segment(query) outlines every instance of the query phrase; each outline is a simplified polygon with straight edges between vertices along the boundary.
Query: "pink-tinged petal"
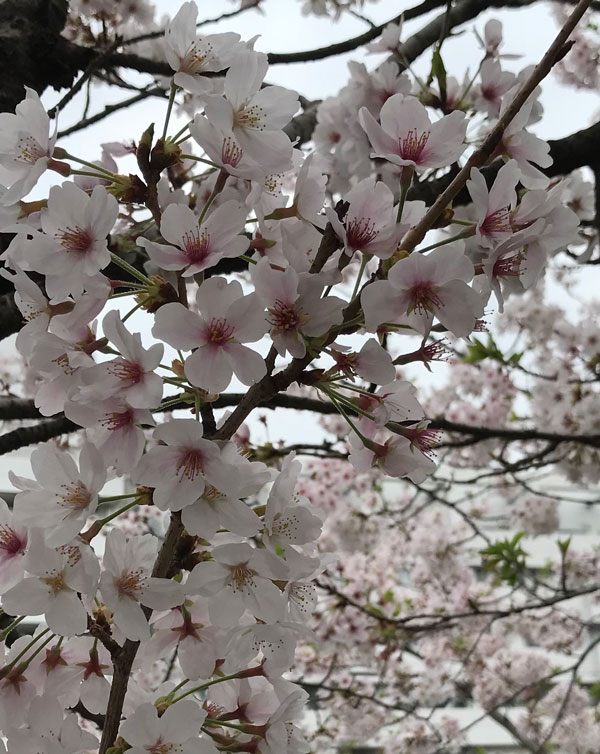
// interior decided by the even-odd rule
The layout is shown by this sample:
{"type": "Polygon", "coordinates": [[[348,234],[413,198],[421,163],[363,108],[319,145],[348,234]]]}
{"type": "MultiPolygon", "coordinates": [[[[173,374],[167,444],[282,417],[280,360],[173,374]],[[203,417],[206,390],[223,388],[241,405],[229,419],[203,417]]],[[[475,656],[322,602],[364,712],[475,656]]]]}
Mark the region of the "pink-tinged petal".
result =
{"type": "Polygon", "coordinates": [[[489,197],[489,193],[485,179],[479,169],[472,167],[470,175],[470,179],[465,183],[474,205],[475,213],[475,217],[480,221],[484,220],[488,211],[489,197]]]}
{"type": "Polygon", "coordinates": [[[173,246],[154,242],[144,238],[138,238],[136,243],[144,248],[153,262],[164,270],[179,270],[186,266],[189,262],[184,252],[173,246]]]}
{"type": "Polygon", "coordinates": [[[199,345],[203,341],[201,333],[202,322],[199,317],[181,304],[175,302],[166,304],[159,308],[155,315],[155,319],[152,333],[155,337],[178,349],[188,350],[199,345]]]}
{"type": "Polygon", "coordinates": [[[293,146],[289,138],[283,131],[260,131],[253,129],[236,129],[234,132],[241,148],[267,172],[285,171],[291,162],[293,146]]]}
{"type": "Polygon", "coordinates": [[[235,336],[236,340],[243,343],[254,342],[261,339],[268,329],[264,308],[259,297],[256,293],[252,293],[237,300],[230,308],[227,314],[227,323],[234,327],[235,336]]]}
{"type": "Polygon", "coordinates": [[[460,280],[452,280],[444,285],[438,292],[443,305],[436,310],[436,315],[440,322],[458,337],[467,337],[474,329],[476,320],[482,316],[484,311],[484,303],[480,295],[470,287],[460,280]]]}
{"type": "Polygon", "coordinates": [[[272,269],[267,258],[263,258],[257,264],[252,266],[251,275],[257,295],[269,306],[278,301],[286,305],[293,304],[298,297],[298,273],[291,267],[286,268],[283,272],[272,269]]]}
{"type": "MultiPolygon", "coordinates": [[[[144,703],[137,707],[133,715],[129,716],[121,725],[120,732],[122,736],[130,745],[147,747],[154,745],[160,736],[162,727],[159,720],[156,707],[150,703],[144,703]]],[[[192,3],[186,3],[186,5],[192,5],[192,3]]]]}
{"type": "Polygon", "coordinates": [[[138,602],[132,599],[125,597],[112,607],[113,611],[113,616],[115,623],[121,632],[129,639],[133,641],[147,641],[150,637],[150,632],[146,618],[141,606],[138,602]]]}
{"type": "Polygon", "coordinates": [[[40,615],[44,613],[49,603],[49,588],[37,578],[29,577],[24,579],[5,593],[2,599],[2,605],[5,612],[11,615],[40,615]]]}
{"type": "Polygon", "coordinates": [[[211,344],[199,348],[185,360],[185,375],[192,385],[202,388],[212,393],[218,393],[224,391],[232,380],[232,367],[224,352],[224,348],[211,344]]]}
{"type": "MultiPolygon", "coordinates": [[[[267,56],[263,53],[258,53],[248,49],[236,57],[225,78],[224,90],[226,99],[237,109],[258,92],[268,69],[268,63],[267,56]]],[[[209,120],[211,115],[207,113],[209,120]]]]}
{"type": "Polygon", "coordinates": [[[199,535],[209,540],[223,525],[218,511],[201,498],[196,502],[182,509],[182,521],[186,529],[190,534],[199,535]]]}
{"type": "Polygon", "coordinates": [[[203,434],[202,425],[193,419],[176,418],[162,424],[154,431],[154,438],[169,445],[200,448],[203,452],[218,455],[218,450],[214,444],[204,439],[203,434]]]}
{"type": "Polygon", "coordinates": [[[329,296],[325,298],[310,302],[309,310],[310,318],[308,322],[301,328],[303,333],[311,337],[323,335],[333,326],[341,323],[343,316],[343,310],[348,303],[337,297],[333,296],[329,296]]]}
{"type": "Polygon", "coordinates": [[[361,303],[365,317],[365,327],[368,332],[375,332],[380,325],[386,322],[394,322],[406,313],[407,306],[403,299],[388,281],[376,281],[365,288],[361,295],[361,303]]]}
{"type": "Polygon", "coordinates": [[[183,246],[182,242],[186,234],[196,232],[198,228],[198,219],[191,209],[185,205],[179,204],[169,204],[162,215],[161,222],[161,234],[166,241],[177,246],[183,246]]]}
{"type": "Polygon", "coordinates": [[[270,581],[263,579],[260,583],[252,592],[247,606],[256,617],[269,623],[273,623],[282,620],[285,610],[285,602],[282,592],[270,581]]]}
{"type": "Polygon", "coordinates": [[[520,177],[520,170],[516,160],[509,160],[499,171],[489,192],[489,210],[492,212],[504,207],[508,207],[513,208],[517,201],[516,186],[520,177]]]}
{"type": "Polygon", "coordinates": [[[190,700],[183,700],[168,707],[161,719],[164,732],[164,739],[175,744],[183,743],[190,738],[198,736],[202,725],[208,713],[196,703],[190,700]]]}
{"type": "Polygon", "coordinates": [[[181,604],[185,597],[182,591],[181,585],[169,579],[150,577],[147,581],[147,585],[143,588],[143,593],[140,599],[141,603],[156,610],[163,610],[171,608],[181,604]]]}
{"type": "Polygon", "coordinates": [[[395,368],[390,355],[375,339],[371,338],[362,347],[355,364],[355,368],[358,374],[364,379],[375,384],[384,385],[394,380],[395,376],[395,368]]]}
{"type": "Polygon", "coordinates": [[[204,316],[206,320],[213,319],[218,319],[226,317],[229,322],[228,310],[234,303],[243,296],[243,290],[241,284],[237,281],[228,281],[224,278],[215,276],[204,281],[198,289],[196,296],[196,300],[199,311],[204,316]]]}
{"type": "Polygon", "coordinates": [[[243,601],[232,594],[231,588],[228,588],[226,592],[222,596],[213,597],[209,602],[209,615],[212,624],[224,628],[232,625],[236,625],[245,610],[245,606],[243,601]]]}
{"type": "Polygon", "coordinates": [[[374,156],[384,156],[390,154],[398,155],[398,140],[385,131],[377,122],[366,107],[362,107],[359,112],[359,122],[361,126],[366,133],[372,147],[374,156]]]}
{"type": "Polygon", "coordinates": [[[420,164],[425,166],[436,167],[449,165],[457,160],[466,148],[465,139],[467,123],[464,113],[458,111],[454,111],[431,125],[429,137],[421,155],[420,164]]]}
{"type": "Polygon", "coordinates": [[[408,96],[399,93],[388,98],[382,107],[380,114],[381,127],[386,133],[398,138],[405,138],[409,132],[414,131],[419,135],[431,129],[431,122],[425,108],[416,97],[408,96]]]}
{"type": "Polygon", "coordinates": [[[210,596],[215,595],[223,589],[229,574],[229,570],[216,562],[201,562],[193,568],[186,583],[186,592],[190,594],[199,594],[203,596],[210,596]]]}
{"type": "MultiPolygon", "coordinates": [[[[219,251],[224,247],[237,235],[243,231],[246,218],[248,214],[248,208],[243,204],[233,200],[224,203],[212,212],[204,222],[202,227],[206,229],[210,235],[211,241],[211,247],[219,251]]],[[[247,248],[248,239],[244,239],[247,248]]]]}
{"type": "Polygon", "coordinates": [[[220,96],[209,96],[204,97],[205,115],[209,122],[213,124],[222,131],[228,133],[232,131],[234,124],[234,118],[235,112],[230,102],[220,96]]]}
{"type": "Polygon", "coordinates": [[[268,129],[282,129],[287,125],[298,109],[299,104],[297,92],[280,86],[267,86],[257,92],[252,100],[252,104],[261,108],[267,113],[268,129]]]}
{"type": "Polygon", "coordinates": [[[244,502],[235,498],[231,498],[219,503],[218,510],[221,525],[234,533],[247,537],[254,536],[262,526],[262,521],[252,509],[244,502]]]}
{"type": "Polygon", "coordinates": [[[50,605],[45,612],[45,619],[50,629],[55,633],[62,636],[74,636],[84,633],[87,629],[87,613],[83,605],[75,592],[63,590],[52,600],[50,605]]]}
{"type": "Polygon", "coordinates": [[[225,357],[229,362],[237,378],[245,385],[249,386],[254,384],[260,380],[266,373],[266,366],[264,357],[246,346],[236,343],[229,343],[224,350],[225,357]]]}
{"type": "Polygon", "coordinates": [[[350,204],[346,220],[346,226],[350,224],[353,219],[367,219],[377,228],[388,224],[392,218],[392,213],[394,198],[392,191],[381,181],[376,181],[372,178],[366,178],[361,181],[344,197],[350,204]]]}
{"type": "Polygon", "coordinates": [[[468,283],[473,277],[474,273],[474,268],[472,262],[464,253],[464,249],[462,244],[453,244],[440,247],[429,253],[425,258],[428,262],[433,273],[430,278],[431,282],[437,285],[443,284],[451,280],[461,280],[468,283]]]}

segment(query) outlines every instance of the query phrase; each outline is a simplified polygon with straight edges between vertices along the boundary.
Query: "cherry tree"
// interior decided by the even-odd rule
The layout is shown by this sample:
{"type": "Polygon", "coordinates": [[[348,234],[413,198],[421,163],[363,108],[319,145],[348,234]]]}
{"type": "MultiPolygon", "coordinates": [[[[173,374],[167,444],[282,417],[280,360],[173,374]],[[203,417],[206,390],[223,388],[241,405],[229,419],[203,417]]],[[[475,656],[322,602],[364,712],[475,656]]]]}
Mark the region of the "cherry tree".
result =
{"type": "Polygon", "coordinates": [[[600,591],[598,555],[559,537],[559,503],[582,504],[578,489],[598,482],[598,305],[592,300],[567,308],[556,287],[577,292],[598,261],[598,123],[550,144],[536,135],[542,83],[552,70],[577,87],[593,86],[598,78],[593,0],[557,6],[558,34],[536,66],[505,71],[502,24],[497,18],[474,30],[473,21],[490,3],[469,0],[425,2],[377,26],[362,1],[310,0],[301,4],[302,14],[359,17],[369,29],[345,42],[303,52],[266,54],[256,38],[243,38],[243,15],[261,11],[262,0],[243,2],[219,16],[223,30],[205,35],[196,2],[183,2],[159,22],[149,2],[53,1],[0,10],[0,33],[16,73],[0,92],[1,337],[18,334],[0,398],[0,454],[31,446],[31,477],[10,474],[15,504],[0,501],[0,571],[1,617],[0,724],[7,751],[299,754],[374,744],[387,753],[434,754],[468,751],[470,730],[482,719],[490,719],[531,754],[552,750],[589,754],[598,746],[597,687],[588,688],[580,673],[599,644],[592,614],[600,591]],[[351,63],[348,85],[322,102],[271,82],[278,64],[321,59],[362,47],[386,57],[378,66],[351,63]],[[156,122],[130,133],[125,117],[121,142],[91,143],[85,154],[72,154],[64,138],[152,96],[158,102],[156,122]],[[271,443],[260,428],[273,425],[263,412],[285,408],[316,416],[312,441],[271,443]],[[455,32],[478,33],[481,48],[472,73],[462,83],[446,68],[445,46],[455,32]],[[96,82],[136,92],[90,116],[96,82]],[[554,539],[544,568],[531,561],[527,543],[544,534],[554,539]],[[85,88],[84,115],[65,129],[62,114],[85,88]],[[489,535],[499,500],[512,534],[501,540],[489,535]],[[440,14],[411,36],[402,24],[439,7],[440,14]],[[465,725],[448,705],[469,700],[479,712],[465,725]],[[429,50],[432,65],[426,79],[413,72],[412,62],[429,50]],[[49,86],[66,91],[50,109],[39,95],[49,86]],[[546,483],[547,471],[573,485],[567,494],[546,483]],[[102,494],[107,482],[121,477],[125,494],[102,494]],[[10,32],[17,20],[26,31],[16,47],[10,32]],[[131,71],[151,76],[150,84],[127,81],[131,71]]]}

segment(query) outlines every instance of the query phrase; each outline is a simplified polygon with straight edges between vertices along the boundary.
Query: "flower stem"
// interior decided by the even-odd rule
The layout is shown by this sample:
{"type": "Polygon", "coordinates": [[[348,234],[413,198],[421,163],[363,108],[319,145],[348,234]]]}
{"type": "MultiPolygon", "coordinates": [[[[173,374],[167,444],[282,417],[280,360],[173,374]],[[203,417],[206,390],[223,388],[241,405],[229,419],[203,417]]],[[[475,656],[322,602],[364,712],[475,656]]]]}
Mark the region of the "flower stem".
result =
{"type": "Polygon", "coordinates": [[[177,92],[178,88],[172,81],[171,85],[168,104],[167,109],[163,130],[162,137],[164,141],[166,138],[169,122],[173,106],[176,92],[177,92]]]}
{"type": "Polygon", "coordinates": [[[134,277],[147,285],[154,286],[153,282],[146,276],[120,257],[115,254],[116,253],[111,252],[111,259],[116,265],[120,267],[134,277]]]}
{"type": "Polygon", "coordinates": [[[356,298],[364,271],[368,262],[371,258],[371,256],[363,253],[360,265],[360,267],[350,301],[351,302],[356,298]]]}
{"type": "Polygon", "coordinates": [[[471,226],[471,228],[460,233],[438,242],[432,244],[423,248],[418,249],[418,253],[423,253],[439,247],[445,245],[452,243],[458,240],[464,239],[473,236],[475,233],[475,226],[471,226]]]}
{"type": "Polygon", "coordinates": [[[25,619],[26,616],[22,616],[17,618],[4,629],[0,633],[0,642],[4,642],[7,637],[18,624],[25,619]]]}
{"type": "Polygon", "coordinates": [[[214,188],[203,208],[198,219],[198,225],[201,225],[209,208],[218,194],[221,192],[225,185],[228,175],[225,171],[222,170],[217,178],[214,188]]]}

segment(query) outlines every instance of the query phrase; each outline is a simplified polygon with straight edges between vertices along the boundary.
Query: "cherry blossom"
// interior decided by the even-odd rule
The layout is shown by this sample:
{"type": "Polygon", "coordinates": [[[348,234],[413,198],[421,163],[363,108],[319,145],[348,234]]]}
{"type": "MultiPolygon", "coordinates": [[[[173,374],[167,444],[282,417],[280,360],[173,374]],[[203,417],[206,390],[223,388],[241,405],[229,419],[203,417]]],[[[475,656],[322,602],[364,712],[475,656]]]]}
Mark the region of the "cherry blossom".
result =
{"type": "Polygon", "coordinates": [[[464,255],[461,245],[439,247],[426,255],[414,253],[409,257],[398,261],[389,272],[387,281],[378,281],[366,287],[361,296],[367,330],[374,331],[384,322],[393,322],[406,315],[412,327],[423,334],[429,333],[434,317],[457,336],[467,336],[474,330],[476,320],[483,315],[483,302],[480,296],[466,284],[473,278],[473,265],[464,255]]]}
{"type": "Polygon", "coordinates": [[[212,623],[218,626],[225,626],[238,619],[247,608],[256,617],[270,623],[283,617],[285,603],[281,591],[270,579],[285,579],[287,571],[284,561],[269,552],[253,548],[246,543],[216,546],[212,551],[212,561],[199,563],[192,571],[186,583],[186,591],[192,594],[199,594],[208,598],[208,610],[212,623]]]}
{"type": "Polygon", "coordinates": [[[266,333],[267,323],[259,297],[255,292],[244,297],[242,287],[237,281],[228,282],[225,278],[213,277],[203,283],[197,293],[198,315],[179,304],[166,304],[156,313],[153,334],[175,347],[194,351],[185,361],[185,373],[191,384],[201,387],[211,393],[219,393],[227,388],[233,375],[246,385],[250,385],[261,379],[267,371],[264,359],[257,353],[242,344],[257,341],[266,333]]]}
{"type": "Polygon", "coordinates": [[[231,32],[197,37],[196,32],[196,23],[198,8],[195,2],[184,2],[167,26],[164,41],[164,51],[168,62],[175,72],[173,83],[195,94],[201,94],[212,90],[211,79],[203,75],[204,73],[220,71],[227,67],[236,52],[236,44],[241,39],[238,34],[231,32]]]}
{"type": "Polygon", "coordinates": [[[27,529],[14,520],[14,515],[9,509],[5,501],[0,497],[0,594],[2,594],[18,583],[23,578],[24,570],[24,557],[27,546],[28,538],[27,529]]]}
{"type": "Polygon", "coordinates": [[[221,130],[232,133],[242,150],[269,172],[275,172],[287,168],[291,159],[291,142],[282,129],[289,121],[298,108],[297,93],[279,86],[268,86],[261,88],[268,66],[266,55],[247,50],[236,56],[224,79],[224,97],[206,96],[204,100],[206,117],[221,130]]]}
{"type": "Polygon", "coordinates": [[[233,463],[223,460],[221,450],[217,444],[204,438],[202,424],[192,419],[173,419],[159,426],[154,432],[154,438],[161,443],[146,453],[132,472],[132,478],[137,482],[154,488],[153,501],[162,511],[168,509],[178,511],[192,504],[201,497],[207,484],[226,494],[231,489],[235,497],[238,485],[237,470],[233,463]]]}
{"type": "Polygon", "coordinates": [[[3,608],[12,615],[44,615],[49,628],[55,633],[64,636],[72,636],[83,633],[87,628],[87,612],[79,597],[78,592],[87,595],[95,592],[99,574],[99,567],[96,557],[87,545],[67,545],[55,549],[44,545],[42,534],[32,534],[32,541],[36,546],[30,548],[25,558],[25,570],[30,574],[3,595],[3,608]]]}
{"type": "Polygon", "coordinates": [[[13,204],[27,195],[47,168],[52,156],[56,139],[56,133],[49,137],[49,118],[36,91],[25,86],[26,97],[16,107],[15,114],[7,113],[0,113],[0,183],[8,187],[2,198],[2,204],[6,206],[13,204]]]}
{"type": "Polygon", "coordinates": [[[98,504],[98,494],[106,482],[105,463],[94,445],[88,443],[82,447],[79,458],[79,468],[71,456],[47,444],[33,451],[30,459],[36,482],[18,477],[10,472],[10,478],[13,485],[22,490],[15,498],[15,515],[18,521],[29,526],[40,526],[46,529],[46,543],[53,548],[67,544],[80,532],[89,516],[93,514],[98,504]]]}
{"type": "Polygon", "coordinates": [[[99,587],[103,599],[113,614],[113,621],[123,635],[132,640],[146,640],[150,638],[150,632],[142,605],[161,610],[177,605],[183,600],[179,586],[171,580],[151,577],[152,565],[156,555],[157,543],[155,538],[150,535],[136,536],[127,539],[123,532],[117,529],[112,529],[106,539],[106,546],[103,562],[104,569],[101,574],[99,587]]]}
{"type": "Polygon", "coordinates": [[[386,101],[380,112],[380,125],[366,108],[359,110],[359,120],[371,143],[373,150],[370,156],[383,158],[399,166],[408,166],[421,171],[428,168],[446,166],[457,160],[465,149],[464,141],[467,124],[463,113],[455,111],[432,124],[425,108],[417,99],[399,94],[395,94],[386,101]]]}
{"type": "Polygon", "coordinates": [[[306,273],[297,273],[291,266],[282,271],[272,269],[267,259],[263,259],[253,267],[251,273],[256,292],[267,307],[267,320],[271,326],[270,334],[279,353],[284,356],[288,350],[294,357],[302,357],[306,352],[305,338],[323,335],[331,327],[341,322],[344,301],[334,296],[321,298],[323,287],[317,276],[306,273]]]}
{"type": "Polygon", "coordinates": [[[209,753],[211,749],[202,748],[203,740],[197,740],[206,713],[197,703],[190,700],[183,700],[168,707],[160,717],[155,706],[151,704],[143,704],[121,724],[121,734],[131,747],[129,751],[133,754],[144,754],[161,751],[176,751],[182,754],[209,753]]]}
{"type": "Polygon", "coordinates": [[[183,277],[190,277],[214,265],[222,258],[237,257],[248,249],[248,240],[241,233],[247,213],[246,207],[232,200],[222,205],[212,212],[199,227],[197,216],[186,206],[171,203],[163,214],[161,222],[161,233],[169,244],[160,244],[142,237],[138,239],[138,244],[144,248],[152,260],[160,267],[166,270],[184,270],[183,277]]]}

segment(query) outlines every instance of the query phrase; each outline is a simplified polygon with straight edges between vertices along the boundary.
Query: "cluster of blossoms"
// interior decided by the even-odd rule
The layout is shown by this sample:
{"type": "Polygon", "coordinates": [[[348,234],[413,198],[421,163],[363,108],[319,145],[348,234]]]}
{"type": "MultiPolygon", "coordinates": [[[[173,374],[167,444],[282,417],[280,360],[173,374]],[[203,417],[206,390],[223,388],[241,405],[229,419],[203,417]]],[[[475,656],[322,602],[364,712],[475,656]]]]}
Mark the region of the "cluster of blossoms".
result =
{"type": "MultiPolygon", "coordinates": [[[[419,248],[406,248],[402,242],[425,215],[427,202],[410,196],[422,174],[448,169],[465,155],[467,129],[480,112],[492,126],[518,89],[500,69],[498,29],[489,26],[479,89],[421,102],[395,59],[372,72],[354,66],[352,82],[337,99],[321,105],[312,155],[295,148],[284,129],[299,109],[297,93],[265,83],[268,57],[234,33],[196,35],[197,6],[187,1],[168,25],[159,47],[174,72],[162,137],[150,126],[133,145],[104,144],[102,160],[78,158],[58,144],[38,95],[30,88],[14,114],[0,114],[0,231],[15,235],[0,259],[26,324],[16,338],[37,408],[43,417],[62,415],[85,432],[77,456],[49,442],[31,453],[32,479],[10,474],[17,492],[13,510],[0,506],[0,565],[3,611],[15,619],[1,634],[3,645],[25,616],[44,616],[35,633],[8,644],[0,676],[0,723],[9,748],[65,752],[248,752],[255,754],[301,754],[311,749],[297,725],[309,695],[288,678],[300,679],[296,642],[316,639],[307,626],[318,600],[313,582],[328,566],[342,581],[351,570],[358,595],[372,592],[381,617],[394,618],[397,610],[440,611],[449,604],[462,611],[481,596],[463,552],[440,543],[440,516],[411,523],[404,536],[412,586],[403,588],[377,526],[372,553],[340,543],[330,528],[317,548],[326,513],[292,452],[270,466],[241,452],[235,436],[252,410],[298,384],[335,408],[345,425],[350,464],[348,486],[364,492],[383,474],[421,485],[436,469],[432,451],[439,439],[413,386],[396,368],[440,359],[446,346],[433,334],[444,332],[457,342],[482,329],[485,309],[534,286],[548,258],[577,238],[577,215],[565,205],[566,184],[549,182],[538,168],[549,166],[548,146],[526,129],[540,114],[535,92],[508,127],[494,155],[506,159],[489,187],[482,172],[473,168],[467,187],[473,202],[460,219],[447,212],[445,226],[460,225],[460,233],[429,237],[419,248]],[[182,91],[193,117],[176,135],[169,132],[171,109],[182,91]],[[69,179],[52,187],[45,200],[24,201],[47,170],[69,179]],[[247,389],[231,414],[215,415],[234,379],[247,389]],[[122,476],[136,488],[129,495],[101,496],[105,483],[122,476]],[[118,174],[116,160],[132,152],[141,175],[118,174]],[[144,310],[153,340],[130,326],[144,310]],[[404,349],[400,333],[417,337],[416,350],[404,349]],[[333,549],[346,554],[335,567],[323,552],[333,549]],[[136,302],[123,316],[116,306],[129,296],[136,302]],[[88,721],[103,716],[102,741],[88,721]]],[[[315,637],[335,647],[342,668],[304,663],[344,688],[354,666],[375,647],[414,704],[440,703],[453,692],[450,664],[436,664],[437,641],[423,646],[425,670],[418,679],[396,650],[370,635],[369,614],[356,609],[320,623],[315,637]],[[360,656],[346,656],[342,636],[361,636],[360,656]]],[[[505,681],[508,691],[549,671],[500,647],[472,652],[464,674],[484,706],[506,687],[489,691],[479,661],[492,676],[511,662],[525,675],[505,681]]],[[[440,746],[421,722],[404,731],[406,746],[440,746]]],[[[476,620],[457,652],[477,643],[482,621],[476,620]]],[[[361,515],[338,529],[359,540],[361,515]]],[[[443,742],[458,738],[450,719],[440,726],[443,742]]],[[[115,12],[114,3],[96,2],[96,17],[115,12]]],[[[340,520],[339,496],[331,496],[332,520],[340,520]]],[[[469,536],[459,522],[451,538],[469,536]]],[[[337,3],[310,3],[316,13],[337,3]]],[[[330,617],[327,600],[316,615],[330,617]]],[[[363,718],[363,736],[373,724],[363,718]]]]}

